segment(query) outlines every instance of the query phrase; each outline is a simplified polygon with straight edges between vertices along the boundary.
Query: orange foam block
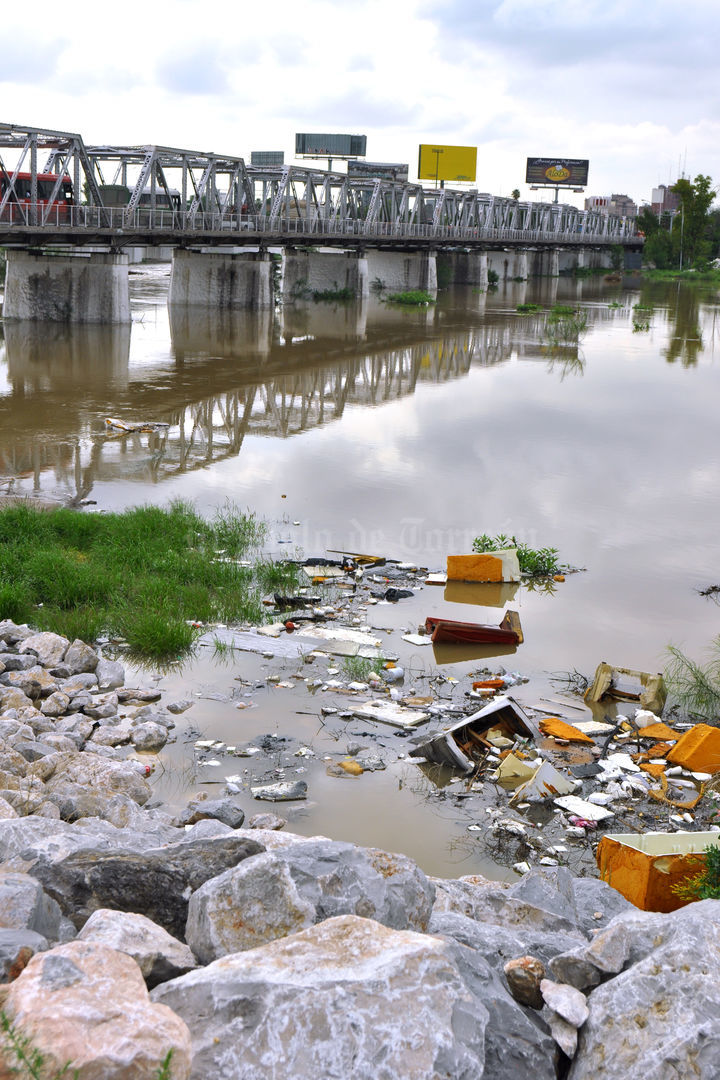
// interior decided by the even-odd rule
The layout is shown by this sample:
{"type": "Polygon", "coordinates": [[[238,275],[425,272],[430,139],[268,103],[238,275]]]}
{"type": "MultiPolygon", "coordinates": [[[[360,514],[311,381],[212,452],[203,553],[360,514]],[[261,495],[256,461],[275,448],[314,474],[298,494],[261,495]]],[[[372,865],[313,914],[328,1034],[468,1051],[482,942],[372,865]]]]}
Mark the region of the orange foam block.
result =
{"type": "Polygon", "coordinates": [[[539,725],[544,734],[560,739],[568,741],[594,744],[594,740],[570,724],[564,722],[558,718],[551,717],[540,720],[539,725]]]}
{"type": "Polygon", "coordinates": [[[676,744],[667,755],[668,761],[682,766],[692,771],[714,774],[720,770],[720,729],[704,724],[698,724],[680,736],[676,744]]]}

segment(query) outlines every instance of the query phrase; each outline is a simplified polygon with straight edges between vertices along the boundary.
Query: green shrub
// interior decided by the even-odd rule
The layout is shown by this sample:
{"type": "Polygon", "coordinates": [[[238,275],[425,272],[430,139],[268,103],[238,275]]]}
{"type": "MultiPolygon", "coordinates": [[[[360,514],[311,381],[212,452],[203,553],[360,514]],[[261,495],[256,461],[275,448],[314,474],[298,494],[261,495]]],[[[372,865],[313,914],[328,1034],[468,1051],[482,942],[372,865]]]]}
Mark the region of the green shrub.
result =
{"type": "Polygon", "coordinates": [[[521,572],[529,577],[545,577],[553,575],[568,567],[562,567],[558,561],[558,550],[553,548],[534,549],[517,541],[515,537],[502,534],[492,537],[487,534],[483,534],[473,540],[473,550],[478,553],[489,552],[511,548],[516,548],[521,572]]]}

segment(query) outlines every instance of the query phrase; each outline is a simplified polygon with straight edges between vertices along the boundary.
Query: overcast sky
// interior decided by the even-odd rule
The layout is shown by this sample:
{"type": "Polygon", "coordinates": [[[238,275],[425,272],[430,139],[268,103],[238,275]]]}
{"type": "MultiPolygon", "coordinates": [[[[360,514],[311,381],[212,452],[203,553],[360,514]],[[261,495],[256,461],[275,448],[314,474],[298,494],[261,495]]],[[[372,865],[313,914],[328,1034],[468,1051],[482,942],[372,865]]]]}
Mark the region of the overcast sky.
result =
{"type": "Polygon", "coordinates": [[[292,158],[295,131],[366,133],[368,160],[408,162],[414,179],[420,141],[478,146],[478,188],[497,194],[529,193],[524,183],[526,156],[579,157],[591,160],[587,194],[628,193],[638,201],[649,200],[653,186],[674,181],[679,173],[709,173],[720,185],[720,112],[716,53],[720,15],[719,0],[402,0],[355,0],[354,4],[312,0],[249,5],[222,0],[127,0],[114,4],[39,0],[29,9],[14,3],[3,11],[2,121],[81,132],[87,143],[162,144],[250,157],[250,150],[282,150],[292,158]]]}

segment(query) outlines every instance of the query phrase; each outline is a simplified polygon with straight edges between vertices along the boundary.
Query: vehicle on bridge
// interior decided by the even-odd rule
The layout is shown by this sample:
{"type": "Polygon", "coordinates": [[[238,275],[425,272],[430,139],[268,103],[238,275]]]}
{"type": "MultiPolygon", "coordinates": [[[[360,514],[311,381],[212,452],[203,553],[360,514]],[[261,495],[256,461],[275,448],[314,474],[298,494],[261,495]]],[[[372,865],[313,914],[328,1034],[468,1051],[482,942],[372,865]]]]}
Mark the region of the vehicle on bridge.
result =
{"type": "MultiPolygon", "coordinates": [[[[54,173],[37,173],[37,201],[35,205],[41,208],[43,219],[51,224],[68,222],[71,217],[71,209],[75,204],[72,182],[69,175],[60,176],[54,173]]],[[[0,216],[1,221],[10,221],[17,217],[19,208],[23,217],[27,220],[28,210],[32,204],[32,176],[30,172],[9,173],[0,161],[0,204],[4,203],[0,216]],[[5,202],[8,192],[9,196],[5,202]]]]}

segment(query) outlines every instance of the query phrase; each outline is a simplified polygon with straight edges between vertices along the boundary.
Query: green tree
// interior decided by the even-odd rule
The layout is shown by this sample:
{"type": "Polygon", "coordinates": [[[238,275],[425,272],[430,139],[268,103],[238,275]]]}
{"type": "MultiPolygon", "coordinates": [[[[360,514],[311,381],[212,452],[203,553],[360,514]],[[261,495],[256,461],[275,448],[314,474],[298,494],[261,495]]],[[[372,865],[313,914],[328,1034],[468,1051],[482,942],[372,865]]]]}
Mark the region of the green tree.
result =
{"type": "Polygon", "coordinates": [[[659,218],[649,206],[644,206],[639,213],[636,220],[637,229],[644,234],[646,238],[653,236],[659,231],[661,227],[659,218]]]}
{"type": "Polygon", "coordinates": [[[676,214],[673,223],[673,233],[679,240],[679,260],[680,268],[705,263],[710,255],[709,223],[709,209],[715,197],[711,177],[699,173],[693,182],[683,178],[679,179],[672,189],[680,198],[680,212],[676,214]]]}
{"type": "Polygon", "coordinates": [[[520,190],[516,188],[511,192],[511,198],[517,202],[520,198],[520,190]]]}
{"type": "Polygon", "coordinates": [[[657,269],[673,269],[677,263],[677,258],[675,250],[674,239],[670,232],[663,229],[659,229],[651,235],[646,234],[646,238],[643,250],[644,261],[654,264],[657,269]]]}

